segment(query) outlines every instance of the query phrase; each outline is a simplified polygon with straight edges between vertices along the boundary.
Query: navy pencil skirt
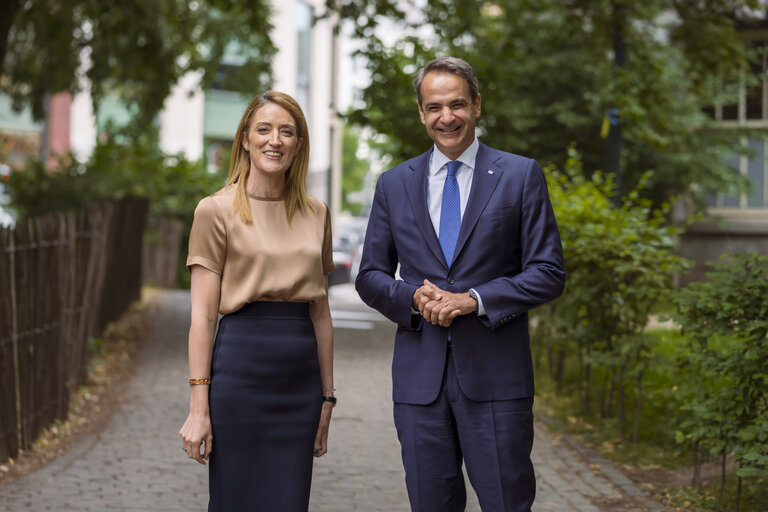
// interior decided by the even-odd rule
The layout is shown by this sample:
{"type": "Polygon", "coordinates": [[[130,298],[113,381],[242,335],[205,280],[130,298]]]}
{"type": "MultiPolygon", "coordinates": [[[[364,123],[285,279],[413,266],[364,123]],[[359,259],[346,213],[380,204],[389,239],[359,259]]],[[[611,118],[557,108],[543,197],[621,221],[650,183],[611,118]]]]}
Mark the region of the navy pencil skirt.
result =
{"type": "Polygon", "coordinates": [[[212,451],[209,463],[209,512],[265,511],[306,512],[308,508],[312,472],[314,441],[317,432],[322,404],[322,386],[319,368],[316,338],[307,303],[261,301],[248,304],[238,311],[221,317],[213,349],[209,401],[213,435],[212,451]]]}

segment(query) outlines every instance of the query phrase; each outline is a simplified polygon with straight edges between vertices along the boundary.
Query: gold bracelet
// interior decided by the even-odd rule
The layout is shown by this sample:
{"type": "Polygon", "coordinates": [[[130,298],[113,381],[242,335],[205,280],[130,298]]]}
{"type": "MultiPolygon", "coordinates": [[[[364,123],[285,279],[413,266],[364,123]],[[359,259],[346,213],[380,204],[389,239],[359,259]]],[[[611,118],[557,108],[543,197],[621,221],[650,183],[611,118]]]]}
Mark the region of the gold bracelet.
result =
{"type": "Polygon", "coordinates": [[[189,379],[189,384],[190,386],[195,385],[209,385],[210,383],[210,378],[193,378],[189,379]]]}

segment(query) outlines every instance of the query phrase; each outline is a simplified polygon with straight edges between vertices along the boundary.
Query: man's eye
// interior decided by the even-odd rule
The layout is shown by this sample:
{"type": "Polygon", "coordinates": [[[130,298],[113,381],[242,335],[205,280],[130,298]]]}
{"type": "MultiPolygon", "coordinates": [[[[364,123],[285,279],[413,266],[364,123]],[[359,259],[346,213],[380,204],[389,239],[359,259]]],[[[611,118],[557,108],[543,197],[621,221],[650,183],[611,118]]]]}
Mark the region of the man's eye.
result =
{"type": "Polygon", "coordinates": [[[456,102],[451,105],[451,108],[454,110],[458,110],[466,108],[468,104],[465,102],[456,102]]]}
{"type": "Polygon", "coordinates": [[[438,106],[434,106],[428,106],[427,108],[427,112],[431,113],[435,113],[440,111],[442,109],[438,106]]]}

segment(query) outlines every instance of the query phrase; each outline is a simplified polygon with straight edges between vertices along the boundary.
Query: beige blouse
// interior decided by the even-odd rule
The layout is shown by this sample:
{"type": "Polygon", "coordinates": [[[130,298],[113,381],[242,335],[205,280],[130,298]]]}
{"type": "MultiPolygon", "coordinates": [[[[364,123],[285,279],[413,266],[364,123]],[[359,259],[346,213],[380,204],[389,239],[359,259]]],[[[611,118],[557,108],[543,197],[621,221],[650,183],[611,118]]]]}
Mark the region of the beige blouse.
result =
{"type": "Polygon", "coordinates": [[[237,311],[247,303],[258,301],[314,302],[325,297],[324,276],[333,270],[331,225],[328,207],[315,197],[309,197],[314,211],[295,211],[291,224],[287,221],[284,200],[264,199],[249,195],[249,201],[253,222],[245,225],[233,208],[235,186],[231,185],[201,200],[196,208],[189,240],[189,250],[186,267],[198,264],[220,275],[221,285],[219,312],[223,315],[237,311]]]}

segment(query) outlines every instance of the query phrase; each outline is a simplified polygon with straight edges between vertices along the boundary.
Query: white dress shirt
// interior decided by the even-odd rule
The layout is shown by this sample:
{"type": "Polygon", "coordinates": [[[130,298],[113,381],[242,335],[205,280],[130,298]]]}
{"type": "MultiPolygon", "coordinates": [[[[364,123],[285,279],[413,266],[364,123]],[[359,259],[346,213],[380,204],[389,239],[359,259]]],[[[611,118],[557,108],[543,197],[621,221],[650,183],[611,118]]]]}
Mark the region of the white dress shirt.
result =
{"type": "MultiPolygon", "coordinates": [[[[439,236],[439,230],[442,200],[444,185],[447,173],[446,164],[452,160],[445,155],[435,146],[430,159],[428,171],[428,209],[435,232],[439,236]]],[[[472,143],[457,159],[462,164],[456,172],[456,178],[458,183],[460,198],[460,212],[462,220],[471,190],[472,180],[479,143],[476,137],[472,143]]]]}
{"type": "MultiPolygon", "coordinates": [[[[439,230],[443,190],[447,172],[446,163],[452,161],[435,146],[430,159],[428,171],[428,210],[435,232],[439,236],[439,230]]],[[[460,212],[462,220],[468,202],[468,198],[471,190],[472,180],[479,143],[476,137],[468,148],[456,159],[462,164],[456,172],[456,178],[458,183],[460,198],[460,212]]],[[[475,291],[478,298],[478,315],[486,315],[479,294],[475,291]]]]}

